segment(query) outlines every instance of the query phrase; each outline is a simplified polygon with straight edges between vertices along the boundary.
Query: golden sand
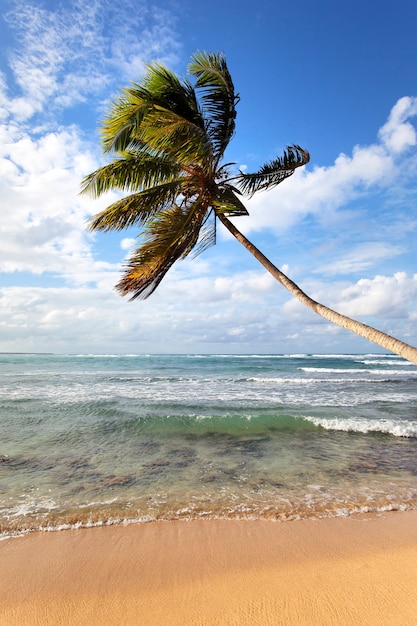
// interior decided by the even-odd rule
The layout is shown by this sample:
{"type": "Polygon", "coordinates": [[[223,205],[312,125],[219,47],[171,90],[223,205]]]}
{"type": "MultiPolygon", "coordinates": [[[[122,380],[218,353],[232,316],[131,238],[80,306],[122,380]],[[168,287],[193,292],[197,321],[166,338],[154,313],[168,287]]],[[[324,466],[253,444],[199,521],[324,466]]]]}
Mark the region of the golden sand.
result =
{"type": "Polygon", "coordinates": [[[344,626],[416,626],[417,619],[417,511],[410,511],[313,521],[286,522],[258,521],[186,521],[152,523],[33,534],[0,542],[0,624],[10,626],[108,625],[221,626],[279,626],[344,626]]]}

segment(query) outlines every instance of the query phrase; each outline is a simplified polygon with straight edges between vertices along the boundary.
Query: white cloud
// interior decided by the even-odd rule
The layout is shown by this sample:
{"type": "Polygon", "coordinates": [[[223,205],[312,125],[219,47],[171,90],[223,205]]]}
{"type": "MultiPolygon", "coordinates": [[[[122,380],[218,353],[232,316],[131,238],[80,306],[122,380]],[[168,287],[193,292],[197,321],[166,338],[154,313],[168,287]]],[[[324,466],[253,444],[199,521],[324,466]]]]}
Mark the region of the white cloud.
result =
{"type": "Polygon", "coordinates": [[[85,221],[90,209],[87,199],[79,196],[79,182],[83,174],[94,165],[93,155],[88,153],[76,128],[65,128],[54,133],[48,133],[36,138],[22,130],[18,132],[13,126],[9,136],[6,128],[2,129],[3,142],[0,146],[0,171],[6,174],[0,178],[0,189],[5,216],[1,224],[2,244],[0,251],[0,269],[9,272],[26,270],[34,273],[51,272],[75,275],[79,269],[87,264],[93,270],[91,243],[85,230],[85,221]]]}
{"type": "MultiPolygon", "coordinates": [[[[328,307],[352,318],[361,321],[414,345],[417,343],[417,335],[415,325],[417,317],[417,275],[410,276],[403,272],[398,272],[390,276],[378,275],[371,279],[361,279],[354,283],[348,281],[327,283],[319,281],[303,281],[302,287],[310,297],[328,307]]],[[[289,333],[295,328],[299,334],[301,329],[301,338],[310,345],[313,338],[316,340],[317,352],[323,352],[323,344],[330,351],[335,348],[336,353],[341,351],[351,352],[374,349],[375,345],[364,342],[355,335],[325,320],[311,311],[294,298],[290,297],[279,309],[285,328],[289,333]]]]}
{"type": "Polygon", "coordinates": [[[415,129],[408,120],[411,117],[417,115],[417,98],[402,97],[395,105],[392,109],[387,122],[379,131],[379,137],[388,150],[398,153],[411,146],[417,145],[417,137],[415,129]]]}
{"type": "MultiPolygon", "coordinates": [[[[337,311],[355,319],[372,318],[377,318],[381,320],[392,319],[404,320],[409,318],[409,313],[417,303],[417,274],[409,275],[405,272],[397,272],[392,275],[377,275],[369,279],[362,278],[354,282],[350,280],[339,281],[330,283],[316,279],[312,280],[308,278],[299,282],[299,286],[313,299],[337,311]]],[[[320,318],[311,312],[296,299],[288,295],[280,311],[291,318],[303,319],[310,317],[310,322],[319,323],[320,318]]]]}
{"type": "Polygon", "coordinates": [[[120,245],[121,249],[130,251],[137,243],[137,240],[133,238],[125,238],[121,240],[120,245]]]}
{"type": "Polygon", "coordinates": [[[13,111],[14,118],[21,120],[29,119],[35,112],[42,112],[47,102],[49,117],[54,108],[66,108],[78,102],[85,102],[88,96],[110,93],[126,82],[137,79],[142,74],[145,63],[155,59],[173,64],[176,60],[179,45],[172,27],[174,18],[168,12],[150,7],[147,1],[124,0],[124,12],[130,9],[129,20],[125,20],[112,0],[92,0],[86,4],[81,0],[74,0],[64,5],[56,5],[53,10],[28,2],[16,2],[6,16],[8,23],[16,33],[20,49],[9,52],[11,69],[22,94],[9,99],[3,87],[0,104],[13,111]]]}
{"type": "Polygon", "coordinates": [[[391,276],[376,276],[372,279],[360,279],[357,283],[342,290],[337,300],[337,310],[353,317],[366,316],[376,316],[384,319],[397,318],[407,318],[413,302],[417,295],[417,274],[410,277],[404,272],[398,272],[391,276]]]}
{"type": "MultiPolygon", "coordinates": [[[[95,287],[61,288],[12,287],[0,289],[0,344],[3,350],[90,352],[140,352],[159,351],[176,352],[199,351],[273,351],[304,350],[307,338],[312,350],[320,351],[324,340],[328,348],[346,339],[359,350],[365,349],[358,339],[330,324],[303,306],[261,270],[257,272],[245,272],[227,280],[212,278],[191,278],[170,274],[151,299],[138,303],[131,303],[114,293],[111,279],[95,287]]],[[[306,285],[307,292],[325,304],[359,319],[370,315],[382,322],[375,325],[398,336],[413,335],[412,314],[407,322],[408,314],[417,296],[417,276],[410,277],[402,272],[392,276],[378,276],[371,280],[361,280],[354,284],[327,284],[317,281],[306,285]]]]}
{"type": "Polygon", "coordinates": [[[110,273],[113,279],[115,267],[108,263],[98,262],[94,260],[94,239],[85,229],[87,216],[107,206],[116,196],[112,194],[97,201],[79,195],[81,178],[98,166],[99,147],[90,143],[75,124],[63,126],[58,123],[59,110],[85,100],[87,96],[101,94],[103,99],[108,96],[117,79],[124,82],[138,76],[126,76],[157,55],[160,60],[174,59],[178,45],[167,12],[150,9],[145,1],[139,6],[137,2],[131,2],[131,18],[128,24],[118,17],[117,9],[110,0],[94,0],[87,5],[79,0],[75,0],[68,6],[57,6],[50,10],[29,2],[16,2],[6,17],[17,34],[19,48],[10,53],[10,66],[15,81],[14,94],[9,90],[5,75],[0,74],[0,190],[4,215],[1,226],[0,271],[11,273],[26,271],[38,275],[47,272],[61,276],[72,284],[108,280],[104,273],[110,273]],[[102,13],[111,12],[113,30],[107,31],[102,13]],[[37,113],[36,123],[29,119],[37,113]],[[144,37],[137,37],[141,29],[144,37]]]}
{"type": "MultiPolygon", "coordinates": [[[[154,350],[157,345],[161,351],[187,351],[187,347],[200,342],[200,350],[204,346],[244,340],[250,341],[264,332],[265,322],[259,314],[260,300],[254,297],[251,305],[240,306],[239,302],[208,300],[203,303],[204,315],[183,292],[181,282],[177,287],[182,296],[172,300],[170,290],[165,287],[151,299],[140,303],[130,303],[116,295],[109,285],[98,288],[53,288],[13,287],[0,289],[0,343],[2,350],[91,352],[103,350],[103,346],[114,352],[138,352],[154,350]]],[[[215,291],[213,281],[205,287],[215,291]]],[[[194,286],[198,289],[199,278],[194,286]]]]}
{"type": "MultiPolygon", "coordinates": [[[[355,146],[351,156],[341,153],[331,166],[315,166],[309,171],[309,166],[296,171],[293,176],[272,190],[258,194],[246,202],[251,216],[239,219],[239,224],[244,232],[266,230],[279,233],[311,215],[322,221],[333,217],[336,211],[354,199],[376,189],[386,189],[393,184],[403,168],[400,160],[403,153],[416,143],[416,132],[409,119],[417,114],[417,98],[404,97],[394,105],[387,122],[379,132],[380,143],[376,143],[369,146],[355,146]]],[[[413,176],[417,161],[416,156],[412,154],[411,159],[414,163],[413,176]]]]}

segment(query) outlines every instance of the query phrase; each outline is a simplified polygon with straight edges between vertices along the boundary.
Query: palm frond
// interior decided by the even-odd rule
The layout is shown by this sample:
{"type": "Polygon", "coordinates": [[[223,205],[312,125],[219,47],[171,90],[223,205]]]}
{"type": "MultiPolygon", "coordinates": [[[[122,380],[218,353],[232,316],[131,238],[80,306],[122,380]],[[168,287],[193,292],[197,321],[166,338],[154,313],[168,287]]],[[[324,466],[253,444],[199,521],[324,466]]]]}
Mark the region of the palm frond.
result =
{"type": "Polygon", "coordinates": [[[203,130],[204,130],[204,121],[198,100],[196,96],[195,89],[187,79],[180,80],[176,75],[164,66],[157,63],[148,66],[148,70],[146,75],[142,84],[152,99],[152,104],[172,112],[203,130]]]}
{"type": "Polygon", "coordinates": [[[111,152],[120,153],[129,149],[132,141],[136,139],[136,143],[138,143],[137,132],[140,127],[143,120],[152,108],[153,104],[149,94],[139,85],[134,84],[133,87],[128,87],[123,89],[120,96],[116,98],[111,107],[108,114],[102,123],[101,128],[102,146],[105,153],[111,152]]]}
{"type": "Polygon", "coordinates": [[[121,95],[115,102],[102,127],[102,141],[104,150],[120,152],[136,146],[146,147],[152,151],[168,155],[180,161],[201,160],[210,156],[211,146],[206,133],[204,121],[194,88],[187,80],[181,81],[176,75],[160,64],[149,65],[142,84],[133,83],[130,87],[124,89],[121,95]]]}
{"type": "Polygon", "coordinates": [[[109,190],[116,189],[127,191],[136,191],[167,182],[172,182],[179,179],[181,174],[181,168],[172,160],[160,155],[151,154],[147,152],[136,151],[131,153],[127,152],[120,158],[94,171],[83,179],[81,185],[81,193],[89,193],[94,197],[98,197],[109,190]]]}
{"type": "Polygon", "coordinates": [[[144,120],[137,137],[153,151],[159,154],[166,155],[180,164],[203,163],[211,156],[211,146],[207,139],[206,133],[176,113],[156,105],[144,120]]]}
{"type": "Polygon", "coordinates": [[[200,232],[205,220],[207,210],[197,201],[185,209],[179,206],[175,205],[164,211],[154,215],[147,223],[142,237],[144,241],[132,255],[127,265],[125,274],[121,281],[116,285],[116,289],[123,295],[131,294],[131,301],[138,298],[145,299],[153,293],[168,271],[177,260],[184,258],[193,250],[199,240],[200,232]]]}
{"type": "Polygon", "coordinates": [[[294,173],[295,169],[308,163],[310,158],[309,153],[297,145],[290,146],[284,151],[284,155],[263,165],[256,173],[248,173],[240,172],[240,175],[233,179],[243,194],[251,196],[258,191],[269,189],[277,185],[294,173]]]}
{"type": "Polygon", "coordinates": [[[189,73],[197,78],[196,87],[202,90],[201,100],[204,114],[207,119],[206,130],[211,139],[218,164],[228,144],[234,133],[236,113],[235,106],[239,98],[235,93],[233,82],[228,69],[224,55],[220,53],[196,52],[192,57],[188,69],[189,73]]]}
{"type": "Polygon", "coordinates": [[[154,217],[159,212],[172,205],[181,190],[181,184],[177,181],[173,181],[128,196],[115,202],[99,213],[93,216],[89,219],[88,226],[89,230],[101,230],[105,231],[116,230],[116,231],[136,225],[143,226],[149,219],[154,217]]]}

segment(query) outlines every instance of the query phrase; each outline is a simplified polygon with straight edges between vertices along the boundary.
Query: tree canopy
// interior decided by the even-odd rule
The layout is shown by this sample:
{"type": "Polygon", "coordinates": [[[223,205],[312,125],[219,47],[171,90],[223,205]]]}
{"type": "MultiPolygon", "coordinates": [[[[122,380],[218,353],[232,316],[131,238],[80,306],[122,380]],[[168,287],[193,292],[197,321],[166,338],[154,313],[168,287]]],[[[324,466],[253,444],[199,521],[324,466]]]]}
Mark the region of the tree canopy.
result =
{"type": "Polygon", "coordinates": [[[232,217],[249,214],[239,197],[276,186],[309,160],[309,153],[298,146],[289,146],[282,156],[264,164],[256,173],[232,172],[233,164],[223,164],[222,159],[235,130],[236,105],[239,100],[223,55],[197,51],[192,58],[187,70],[194,84],[188,78],[182,79],[160,64],[149,65],[143,81],[125,88],[113,104],[102,126],[102,143],[104,152],[113,155],[115,160],[87,176],[83,182],[83,190],[98,196],[111,189],[130,193],[90,219],[91,230],[120,230],[134,225],[142,229],[140,243],[132,255],[123,277],[116,287],[119,292],[132,298],[145,298],[152,294],[172,265],[193,251],[196,255],[215,242],[215,216],[221,214],[232,217]]]}

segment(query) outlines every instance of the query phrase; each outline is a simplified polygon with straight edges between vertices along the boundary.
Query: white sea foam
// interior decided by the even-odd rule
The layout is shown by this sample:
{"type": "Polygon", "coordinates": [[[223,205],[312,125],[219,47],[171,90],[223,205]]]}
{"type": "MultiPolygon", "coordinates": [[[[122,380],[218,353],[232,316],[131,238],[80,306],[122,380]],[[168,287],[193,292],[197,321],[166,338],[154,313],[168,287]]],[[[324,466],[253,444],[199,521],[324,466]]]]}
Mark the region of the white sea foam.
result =
{"type": "Polygon", "coordinates": [[[323,418],[312,416],[304,416],[303,419],[327,430],[364,433],[377,432],[393,435],[397,437],[401,437],[412,438],[417,437],[417,421],[381,419],[351,418],[347,419],[331,418],[323,418]]]}
{"type": "Polygon", "coordinates": [[[306,358],[309,356],[304,353],[298,353],[296,354],[224,354],[202,355],[187,355],[187,357],[192,358],[209,358],[213,357],[217,358],[234,359],[285,359],[302,358],[306,358]]]}
{"type": "MultiPolygon", "coordinates": [[[[360,353],[356,354],[341,354],[331,353],[327,354],[323,353],[324,354],[314,354],[310,355],[314,358],[333,359],[351,359],[356,360],[362,358],[397,358],[392,354],[364,354],[360,353]]],[[[402,359],[399,356],[398,359],[402,359]]]]}
{"type": "Polygon", "coordinates": [[[416,367],[414,364],[413,364],[407,361],[397,360],[391,360],[366,359],[362,360],[358,360],[357,363],[362,363],[366,365],[379,365],[402,366],[409,366],[410,368],[414,368],[414,372],[416,367]]]}
{"type": "MultiPolygon", "coordinates": [[[[305,367],[300,367],[299,370],[307,372],[327,373],[344,374],[369,374],[380,375],[403,376],[408,373],[403,370],[390,369],[358,368],[350,368],[346,369],[338,368],[305,367]]],[[[417,370],[410,370],[409,374],[417,374],[417,370]]]]}
{"type": "Polygon", "coordinates": [[[38,498],[32,497],[28,497],[14,506],[9,506],[5,509],[0,508],[0,513],[9,519],[27,516],[40,511],[47,511],[49,512],[57,509],[58,505],[53,498],[42,497],[38,498]]]}
{"type": "Polygon", "coordinates": [[[277,385],[275,384],[289,385],[301,385],[321,384],[325,383],[329,384],[338,383],[380,383],[389,381],[389,379],[361,378],[329,378],[282,378],[278,377],[274,378],[269,378],[254,377],[246,379],[250,382],[270,384],[277,385]]]}

